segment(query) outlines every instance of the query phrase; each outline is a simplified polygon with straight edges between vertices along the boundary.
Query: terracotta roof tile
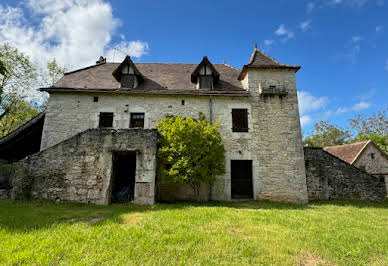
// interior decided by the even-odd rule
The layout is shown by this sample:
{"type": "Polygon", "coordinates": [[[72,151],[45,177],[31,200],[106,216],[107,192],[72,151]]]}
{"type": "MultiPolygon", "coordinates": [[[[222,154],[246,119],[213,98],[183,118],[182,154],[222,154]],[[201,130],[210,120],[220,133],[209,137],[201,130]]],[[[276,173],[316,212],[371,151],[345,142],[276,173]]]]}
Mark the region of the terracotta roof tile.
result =
{"type": "Polygon", "coordinates": [[[324,150],[337,157],[350,164],[352,164],[357,158],[360,153],[369,142],[370,141],[361,141],[363,142],[358,142],[356,143],[343,145],[335,146],[328,146],[323,148],[324,150]]]}

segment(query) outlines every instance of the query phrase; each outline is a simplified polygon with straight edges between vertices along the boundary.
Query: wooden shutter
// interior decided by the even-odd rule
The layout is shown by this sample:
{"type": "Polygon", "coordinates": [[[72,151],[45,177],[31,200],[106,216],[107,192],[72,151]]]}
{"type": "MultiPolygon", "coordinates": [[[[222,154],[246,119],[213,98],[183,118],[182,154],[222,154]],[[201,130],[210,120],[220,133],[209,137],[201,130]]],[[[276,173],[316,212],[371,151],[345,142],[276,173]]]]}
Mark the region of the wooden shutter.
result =
{"type": "Polygon", "coordinates": [[[102,128],[109,127],[113,127],[113,113],[100,112],[99,123],[99,127],[102,128]]]}
{"type": "Polygon", "coordinates": [[[232,128],[233,132],[248,132],[248,110],[246,109],[232,109],[232,128]]]}

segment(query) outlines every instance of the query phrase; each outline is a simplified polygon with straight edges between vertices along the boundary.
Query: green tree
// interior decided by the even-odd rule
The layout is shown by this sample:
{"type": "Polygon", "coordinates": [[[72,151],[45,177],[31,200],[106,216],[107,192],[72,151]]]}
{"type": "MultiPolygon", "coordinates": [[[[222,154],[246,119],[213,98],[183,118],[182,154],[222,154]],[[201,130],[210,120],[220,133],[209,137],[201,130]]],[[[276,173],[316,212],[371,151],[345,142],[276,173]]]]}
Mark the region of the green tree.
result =
{"type": "Polygon", "coordinates": [[[317,147],[321,147],[345,144],[349,142],[351,137],[350,131],[342,128],[338,126],[330,124],[325,121],[320,121],[319,123],[315,123],[313,132],[305,138],[304,142],[306,146],[317,147]]]}
{"type": "Polygon", "coordinates": [[[200,119],[196,120],[189,118],[182,118],[178,116],[165,118],[158,123],[159,139],[160,147],[157,154],[158,162],[158,172],[159,178],[166,178],[174,183],[187,184],[192,188],[198,202],[199,200],[199,191],[201,183],[212,185],[216,178],[216,176],[224,173],[225,150],[222,141],[221,136],[218,131],[219,124],[212,125],[206,121],[204,115],[201,114],[200,119]]]}
{"type": "Polygon", "coordinates": [[[349,120],[351,128],[356,132],[356,136],[352,140],[352,142],[356,142],[364,140],[371,140],[375,142],[381,149],[388,153],[388,118],[387,114],[388,108],[387,109],[380,111],[369,116],[363,116],[359,114],[354,118],[349,120]]]}
{"type": "Polygon", "coordinates": [[[67,71],[66,68],[61,66],[57,64],[55,57],[51,62],[47,63],[47,69],[45,75],[45,85],[47,86],[51,86],[59,80],[64,74],[67,71]]]}
{"type": "Polygon", "coordinates": [[[9,101],[5,101],[3,104],[4,108],[8,108],[10,110],[0,121],[0,138],[4,137],[28,121],[32,118],[38,115],[38,109],[25,101],[19,98],[9,101]],[[12,108],[8,107],[12,103],[12,108]]]}

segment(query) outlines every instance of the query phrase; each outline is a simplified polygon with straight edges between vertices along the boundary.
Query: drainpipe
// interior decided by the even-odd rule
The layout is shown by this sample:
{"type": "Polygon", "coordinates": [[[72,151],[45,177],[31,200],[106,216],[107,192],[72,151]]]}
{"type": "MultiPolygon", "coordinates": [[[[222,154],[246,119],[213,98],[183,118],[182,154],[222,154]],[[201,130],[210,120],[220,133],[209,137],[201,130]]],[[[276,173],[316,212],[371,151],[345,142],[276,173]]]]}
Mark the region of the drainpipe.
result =
{"type": "MultiPolygon", "coordinates": [[[[212,95],[210,95],[209,98],[209,120],[211,125],[213,125],[213,106],[212,95]]],[[[210,185],[209,188],[209,194],[208,199],[209,201],[212,200],[213,196],[213,185],[210,185]]],[[[213,86],[212,84],[212,88],[213,90],[213,86]]]]}
{"type": "Polygon", "coordinates": [[[210,94],[209,101],[209,121],[212,126],[213,124],[213,104],[212,97],[210,94]]]}

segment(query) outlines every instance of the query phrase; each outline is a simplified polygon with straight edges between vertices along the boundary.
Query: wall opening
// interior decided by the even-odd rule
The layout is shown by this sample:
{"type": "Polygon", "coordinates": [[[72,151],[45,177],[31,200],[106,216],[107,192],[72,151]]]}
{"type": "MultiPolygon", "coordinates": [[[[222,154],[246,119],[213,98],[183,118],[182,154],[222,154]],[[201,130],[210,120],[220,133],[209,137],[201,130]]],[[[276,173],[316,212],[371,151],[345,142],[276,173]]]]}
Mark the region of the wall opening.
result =
{"type": "Polygon", "coordinates": [[[231,195],[232,199],[253,199],[253,191],[252,168],[252,160],[231,160],[231,195]]]}
{"type": "Polygon", "coordinates": [[[136,152],[114,152],[113,155],[113,161],[112,165],[113,167],[112,171],[111,196],[111,202],[114,203],[132,202],[134,199],[134,195],[136,175],[136,152]]]}

